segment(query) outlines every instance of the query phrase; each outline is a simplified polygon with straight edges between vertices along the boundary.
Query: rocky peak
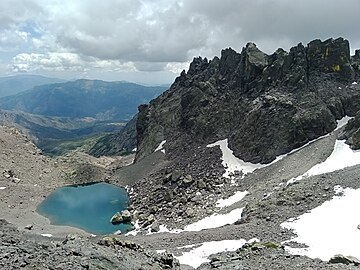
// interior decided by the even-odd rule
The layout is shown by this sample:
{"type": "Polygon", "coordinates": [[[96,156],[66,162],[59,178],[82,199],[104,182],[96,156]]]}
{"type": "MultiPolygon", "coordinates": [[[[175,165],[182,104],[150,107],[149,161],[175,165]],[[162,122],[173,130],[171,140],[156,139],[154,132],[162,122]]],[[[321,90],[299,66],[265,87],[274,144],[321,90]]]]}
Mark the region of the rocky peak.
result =
{"type": "Polygon", "coordinates": [[[356,49],[355,54],[351,59],[352,67],[354,70],[355,74],[355,78],[356,80],[360,80],[360,50],[357,50],[356,49]]]}
{"type": "Polygon", "coordinates": [[[198,58],[194,58],[190,65],[189,69],[187,74],[191,76],[199,73],[204,70],[205,70],[208,65],[208,61],[206,57],[204,59],[201,57],[196,57],[198,58]]]}
{"type": "Polygon", "coordinates": [[[355,54],[352,58],[353,60],[358,61],[360,60],[360,49],[356,49],[358,50],[355,50],[355,54]]]}
{"type": "Polygon", "coordinates": [[[224,77],[230,79],[231,75],[236,69],[240,62],[241,56],[241,55],[231,48],[228,48],[221,51],[221,55],[219,63],[219,71],[220,75],[224,77]]]}
{"type": "Polygon", "coordinates": [[[242,54],[244,53],[247,61],[247,64],[255,66],[261,69],[263,69],[268,63],[268,56],[256,47],[256,44],[249,42],[251,43],[247,43],[246,47],[243,49],[242,54]]]}
{"type": "Polygon", "coordinates": [[[307,55],[309,70],[311,72],[330,74],[336,79],[346,81],[350,81],[354,79],[354,72],[351,66],[350,51],[350,47],[348,41],[341,38],[335,39],[335,40],[331,38],[323,42],[320,40],[315,40],[309,43],[307,49],[307,55]]]}

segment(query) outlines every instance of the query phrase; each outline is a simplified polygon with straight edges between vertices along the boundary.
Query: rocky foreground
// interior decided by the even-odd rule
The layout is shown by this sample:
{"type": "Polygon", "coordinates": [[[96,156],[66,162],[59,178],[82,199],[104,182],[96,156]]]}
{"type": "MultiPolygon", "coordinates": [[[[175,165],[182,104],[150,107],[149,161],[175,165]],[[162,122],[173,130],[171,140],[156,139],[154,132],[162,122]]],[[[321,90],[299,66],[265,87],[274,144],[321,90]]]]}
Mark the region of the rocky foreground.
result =
{"type": "Polygon", "coordinates": [[[100,239],[91,239],[87,237],[70,234],[65,238],[49,240],[47,237],[41,237],[30,234],[21,233],[5,221],[0,219],[0,268],[5,270],[16,269],[103,269],[147,269],[151,270],[172,269],[179,269],[178,263],[171,254],[158,254],[145,251],[142,247],[132,242],[111,237],[107,237],[100,239]]]}

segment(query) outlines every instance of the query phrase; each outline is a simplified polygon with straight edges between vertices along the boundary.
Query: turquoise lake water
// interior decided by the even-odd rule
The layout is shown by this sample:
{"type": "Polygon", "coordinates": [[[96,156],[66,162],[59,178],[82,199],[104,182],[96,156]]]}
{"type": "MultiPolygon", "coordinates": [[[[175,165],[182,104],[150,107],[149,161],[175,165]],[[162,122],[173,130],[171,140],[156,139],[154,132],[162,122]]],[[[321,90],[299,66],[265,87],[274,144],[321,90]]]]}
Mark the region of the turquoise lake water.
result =
{"type": "Polygon", "coordinates": [[[79,228],[94,234],[108,234],[120,230],[123,234],[131,229],[131,224],[123,224],[113,225],[110,221],[111,217],[117,212],[126,209],[128,205],[128,197],[127,192],[123,188],[113,185],[105,183],[94,183],[83,185],[65,186],[57,189],[52,193],[38,206],[37,210],[40,214],[45,216],[50,219],[51,224],[60,225],[66,225],[79,228]]]}

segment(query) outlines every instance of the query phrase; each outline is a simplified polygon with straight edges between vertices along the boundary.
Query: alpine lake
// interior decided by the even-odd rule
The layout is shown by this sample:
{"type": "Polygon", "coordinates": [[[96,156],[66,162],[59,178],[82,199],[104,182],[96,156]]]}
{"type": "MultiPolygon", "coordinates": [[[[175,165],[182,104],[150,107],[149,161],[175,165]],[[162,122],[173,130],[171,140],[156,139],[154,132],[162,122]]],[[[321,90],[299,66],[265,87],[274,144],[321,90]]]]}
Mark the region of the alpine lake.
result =
{"type": "Polygon", "coordinates": [[[96,235],[110,234],[119,231],[124,234],[132,229],[131,223],[112,224],[109,219],[116,213],[126,209],[128,205],[128,195],[125,189],[108,183],[99,182],[95,183],[80,185],[73,185],[61,187],[52,192],[37,208],[38,213],[48,218],[53,225],[65,225],[75,227],[96,235]]]}

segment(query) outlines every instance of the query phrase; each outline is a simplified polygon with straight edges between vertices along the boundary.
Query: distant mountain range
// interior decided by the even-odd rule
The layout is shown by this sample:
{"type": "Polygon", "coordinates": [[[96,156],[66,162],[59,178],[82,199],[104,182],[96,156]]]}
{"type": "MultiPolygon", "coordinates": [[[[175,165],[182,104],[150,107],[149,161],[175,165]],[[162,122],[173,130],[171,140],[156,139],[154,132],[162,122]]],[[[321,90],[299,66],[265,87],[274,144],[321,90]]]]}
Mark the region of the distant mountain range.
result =
{"type": "Polygon", "coordinates": [[[0,97],[8,96],[17,94],[26,90],[28,90],[36,86],[55,83],[65,82],[66,81],[61,79],[55,78],[50,78],[37,75],[15,75],[17,76],[0,77],[0,97]]]}
{"type": "Polygon", "coordinates": [[[86,117],[93,118],[97,120],[118,120],[122,121],[130,120],[136,112],[139,104],[146,103],[160,94],[167,88],[163,86],[149,87],[127,82],[108,82],[97,80],[83,80],[70,81],[63,83],[50,84],[38,86],[15,95],[0,98],[0,109],[21,111],[29,113],[47,116],[56,117],[84,118],[86,117]]]}

